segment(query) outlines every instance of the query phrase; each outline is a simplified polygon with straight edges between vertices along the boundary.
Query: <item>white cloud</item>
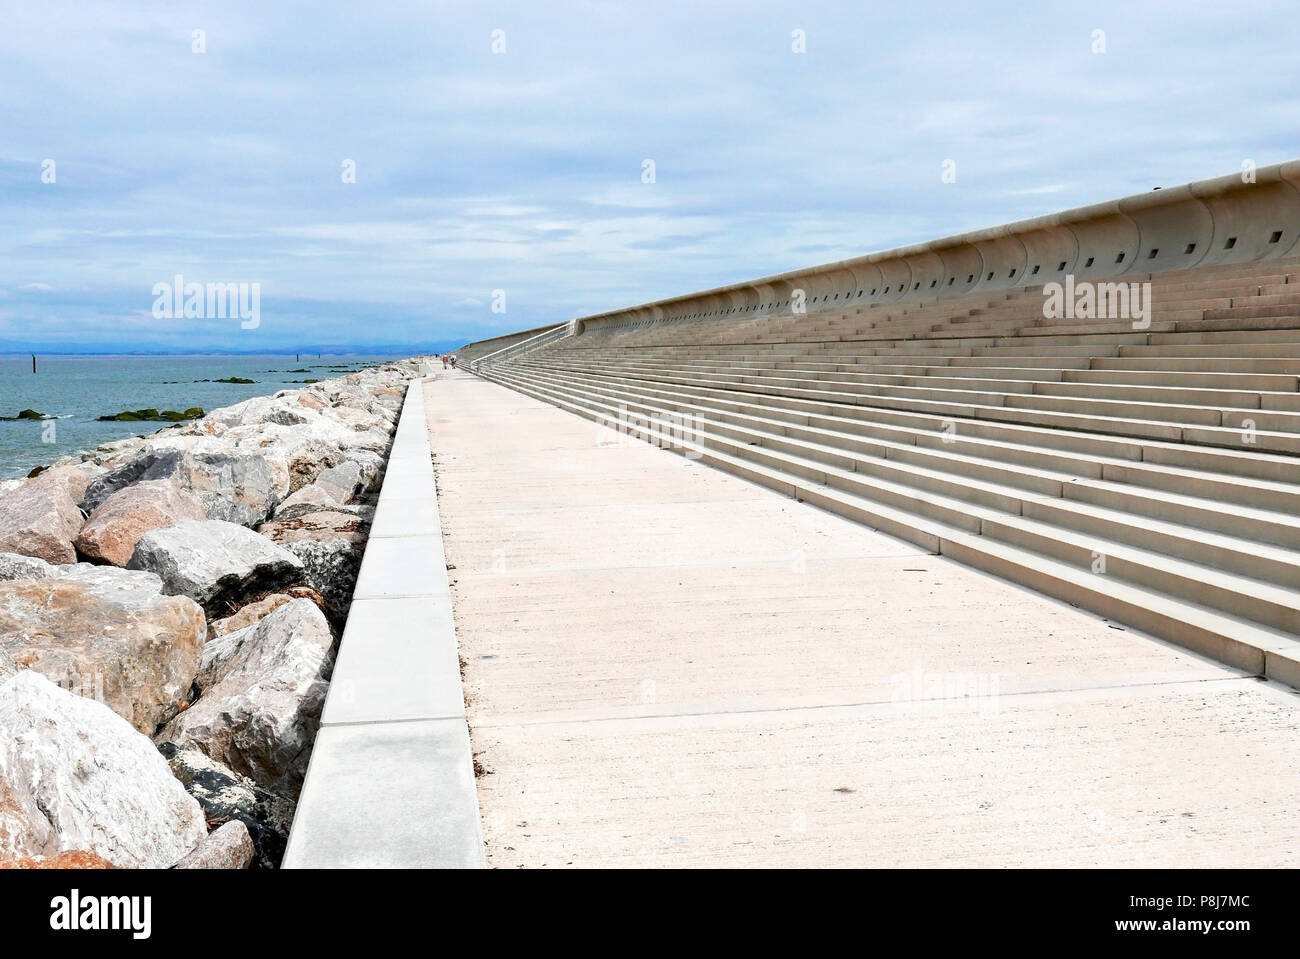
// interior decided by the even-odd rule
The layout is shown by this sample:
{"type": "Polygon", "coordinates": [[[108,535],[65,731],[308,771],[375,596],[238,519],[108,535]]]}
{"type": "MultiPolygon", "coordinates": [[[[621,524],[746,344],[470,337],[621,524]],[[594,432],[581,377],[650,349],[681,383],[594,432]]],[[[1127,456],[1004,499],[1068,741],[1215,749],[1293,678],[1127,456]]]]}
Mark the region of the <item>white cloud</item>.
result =
{"type": "Polygon", "coordinates": [[[348,223],[325,223],[288,227],[277,227],[270,230],[273,235],[305,239],[376,245],[401,244],[436,239],[436,234],[427,226],[399,221],[377,222],[359,222],[348,223]]]}
{"type": "Polygon", "coordinates": [[[119,10],[102,2],[47,0],[15,7],[0,37],[0,114],[6,118],[0,178],[0,286],[10,291],[3,318],[24,330],[52,314],[68,339],[93,328],[137,349],[191,332],[160,328],[148,318],[151,285],[179,273],[198,281],[260,281],[269,322],[258,334],[268,346],[332,336],[439,339],[530,326],[1066,208],[1239,169],[1245,156],[1263,164],[1287,158],[1300,111],[1290,33],[1257,29],[1280,9],[1264,0],[1225,5],[1097,0],[1086,22],[1062,13],[1026,18],[1014,3],[990,0],[977,19],[954,17],[950,3],[920,0],[903,8],[814,0],[798,5],[798,25],[808,31],[808,54],[789,52],[789,3],[685,5],[643,9],[578,0],[514,5],[500,24],[472,5],[381,4],[359,19],[344,0],[324,0],[317,18],[254,0],[230,0],[204,14],[208,53],[189,52],[189,24],[162,5],[119,10]],[[486,315],[487,290],[508,289],[509,316],[486,315]],[[58,158],[58,185],[36,182],[43,157],[58,158]],[[492,55],[488,35],[498,25],[507,30],[508,53],[492,55]],[[1107,29],[1109,53],[1089,53],[1090,29],[1107,29]],[[940,183],[940,163],[956,160],[957,184],[940,183]],[[340,182],[343,158],[357,161],[357,183],[340,182]],[[656,161],[656,184],[640,182],[645,158],[656,161]]]}
{"type": "Polygon", "coordinates": [[[1006,191],[1006,195],[1011,196],[1027,196],[1048,195],[1062,192],[1067,189],[1067,185],[1063,184],[1049,184],[1040,186],[1024,188],[1006,191]]]}
{"type": "Polygon", "coordinates": [[[609,185],[594,193],[589,194],[581,198],[583,202],[597,206],[640,208],[664,208],[673,206],[667,187],[657,182],[651,183],[641,183],[638,178],[634,183],[609,185]]]}

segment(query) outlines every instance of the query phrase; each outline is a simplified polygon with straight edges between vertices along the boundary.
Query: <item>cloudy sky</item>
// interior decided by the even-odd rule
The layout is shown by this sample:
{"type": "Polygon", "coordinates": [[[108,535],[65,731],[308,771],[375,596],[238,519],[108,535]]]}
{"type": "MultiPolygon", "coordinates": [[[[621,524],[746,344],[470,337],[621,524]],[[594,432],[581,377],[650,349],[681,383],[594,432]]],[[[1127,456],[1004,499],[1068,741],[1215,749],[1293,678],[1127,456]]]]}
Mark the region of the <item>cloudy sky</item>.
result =
{"type": "Polygon", "coordinates": [[[107,351],[192,349],[291,350],[334,345],[412,349],[457,343],[1200,178],[1299,156],[1300,106],[1293,9],[1283,2],[1011,3],[717,2],[313,3],[0,0],[0,349],[107,351]],[[187,282],[260,283],[260,326],[244,330],[237,319],[155,318],[153,286],[180,273],[187,282]],[[505,290],[505,313],[492,312],[493,290],[505,290]],[[956,183],[941,181],[944,160],[955,161],[956,183]],[[794,30],[806,36],[806,52],[794,53],[794,30]],[[349,159],[357,182],[343,182],[349,159]]]}

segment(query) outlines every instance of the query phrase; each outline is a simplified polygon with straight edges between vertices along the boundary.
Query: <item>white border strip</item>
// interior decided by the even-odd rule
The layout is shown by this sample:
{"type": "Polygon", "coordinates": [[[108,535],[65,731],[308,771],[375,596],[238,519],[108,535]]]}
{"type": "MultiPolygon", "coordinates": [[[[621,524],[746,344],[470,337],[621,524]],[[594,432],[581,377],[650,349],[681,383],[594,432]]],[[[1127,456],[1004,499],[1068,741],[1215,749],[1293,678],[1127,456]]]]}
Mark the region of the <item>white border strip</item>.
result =
{"type": "Polygon", "coordinates": [[[410,380],[313,751],[282,868],[484,868],[486,862],[459,667],[459,660],[424,407],[423,380],[410,380]]]}

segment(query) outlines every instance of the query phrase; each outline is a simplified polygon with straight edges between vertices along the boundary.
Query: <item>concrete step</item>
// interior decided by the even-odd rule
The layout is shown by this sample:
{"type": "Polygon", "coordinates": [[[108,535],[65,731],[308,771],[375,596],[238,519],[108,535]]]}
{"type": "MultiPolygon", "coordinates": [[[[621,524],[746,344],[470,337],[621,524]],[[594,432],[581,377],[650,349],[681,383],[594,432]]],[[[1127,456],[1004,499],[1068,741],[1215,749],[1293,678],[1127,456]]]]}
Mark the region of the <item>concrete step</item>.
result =
{"type": "MultiPolygon", "coordinates": [[[[744,441],[774,449],[782,449],[843,469],[905,475],[910,484],[996,508],[1023,512],[1016,489],[1057,498],[1070,498],[1139,515],[1192,524],[1200,528],[1294,547],[1300,544],[1300,525],[1291,516],[1264,509],[1223,508],[1218,502],[1199,497],[1149,491],[1106,480],[1082,480],[1065,473],[1019,467],[1015,469],[942,448],[914,448],[904,443],[850,438],[839,424],[838,432],[809,424],[805,427],[770,420],[723,414],[696,404],[675,403],[658,397],[658,412],[668,409],[711,417],[717,423],[736,423],[744,441]],[[862,456],[892,459],[907,465],[868,463],[862,456]],[[762,438],[764,430],[774,435],[762,438]]],[[[643,403],[637,394],[628,392],[607,397],[632,409],[643,403]]],[[[719,425],[712,427],[726,434],[729,428],[719,425]]],[[[590,393],[601,392],[588,386],[590,393]]]]}
{"type": "Polygon", "coordinates": [[[1267,373],[1295,375],[1300,371],[1300,363],[1291,358],[1220,357],[1186,356],[1164,356],[1126,355],[1112,357],[1100,356],[1091,361],[1090,368],[1097,369],[1237,373],[1267,373]]]}
{"type": "MultiPolygon", "coordinates": [[[[1221,472],[1271,481],[1300,482],[1300,464],[1288,457],[1277,456],[1243,446],[1229,450],[1198,449],[1179,442],[1165,443],[1137,438],[1105,437],[1074,430],[982,421],[972,416],[945,416],[913,411],[894,410],[879,406],[849,405],[830,400],[743,393],[723,388],[702,386],[688,378],[678,378],[678,382],[667,384],[669,388],[695,394],[723,397],[737,403],[760,403],[767,407],[828,414],[913,428],[937,431],[956,423],[963,436],[973,435],[1126,459],[1144,459],[1177,466],[1221,472]]],[[[606,377],[623,374],[601,371],[587,374],[606,377]]],[[[628,383],[645,377],[626,377],[628,383]]]]}
{"type": "MultiPolygon", "coordinates": [[[[546,382],[602,393],[625,402],[648,398],[666,408],[681,409],[739,421],[752,417],[786,435],[803,434],[814,441],[867,453],[921,461],[930,465],[956,464],[951,471],[1061,496],[1063,484],[1080,477],[1106,480],[1111,491],[1122,491],[1122,483],[1196,498],[1214,504],[1229,502],[1292,514],[1300,509],[1300,485],[1254,480],[1194,469],[1132,462],[1128,459],[1066,452],[964,435],[952,424],[940,424],[941,430],[923,430],[865,422],[840,416],[789,412],[753,403],[741,403],[688,392],[656,389],[643,383],[559,374],[551,370],[535,369],[527,373],[546,382]],[[915,445],[931,448],[916,454],[912,449],[915,445]]],[[[1290,514],[1267,519],[1291,525],[1290,514]]]]}
{"type": "MultiPolygon", "coordinates": [[[[1149,550],[1084,538],[1045,522],[959,502],[931,492],[919,492],[896,483],[741,442],[707,430],[700,440],[682,442],[673,419],[649,418],[629,428],[704,460],[953,556],[995,571],[1011,571],[1018,581],[1083,604],[1248,669],[1268,674],[1271,660],[1276,659],[1275,675],[1288,675],[1294,669],[1298,644],[1286,631],[1259,624],[1273,621],[1292,625],[1300,600],[1294,591],[1178,561],[1149,550]],[[1198,602],[1165,592],[1195,592],[1198,602]],[[1093,572],[1099,556],[1104,558],[1104,576],[1093,572]]],[[[617,416],[619,407],[565,398],[521,379],[512,370],[509,385],[595,419],[617,416]]]]}
{"type": "Polygon", "coordinates": [[[960,389],[964,386],[974,389],[1069,396],[1233,406],[1245,409],[1300,410],[1300,393],[1296,393],[1297,377],[1238,374],[1173,374],[1167,373],[1131,374],[1039,368],[989,368],[971,367],[959,370],[946,367],[876,367],[865,363],[860,369],[846,364],[746,361],[743,366],[731,366],[701,359],[670,364],[661,360],[643,362],[642,367],[698,371],[702,373],[749,372],[767,373],[772,371],[829,382],[960,389]],[[1234,386],[1257,387],[1236,390],[1234,386]]]}
{"type": "Polygon", "coordinates": [[[1246,330],[1211,332],[1161,334],[1151,334],[1148,338],[1148,342],[1154,345],[1165,343],[1175,344],[1188,343],[1202,344],[1253,343],[1286,342],[1300,345],[1300,332],[1284,330],[1246,330]]]}
{"type": "Polygon", "coordinates": [[[1160,342],[1147,345],[1134,345],[1121,347],[1117,354],[1121,356],[1195,357],[1280,357],[1294,360],[1300,353],[1300,336],[1291,330],[1278,331],[1297,341],[1212,343],[1197,344],[1160,342]]]}
{"type": "Polygon", "coordinates": [[[1300,328],[1300,320],[1293,311],[1283,311],[1254,314],[1233,310],[1229,316],[1219,316],[1211,315],[1220,311],[1207,311],[1206,318],[1199,320],[1191,319],[1178,321],[1176,325],[1179,332],[1201,331],[1206,332],[1220,331],[1263,330],[1292,330],[1300,328]]]}
{"type": "MultiPolygon", "coordinates": [[[[1129,428],[1133,434],[1182,440],[1175,430],[1183,426],[1220,427],[1241,432],[1252,429],[1253,441],[1265,449],[1300,450],[1300,413],[1252,408],[1213,407],[1179,403],[1136,402],[1095,398],[1021,394],[1003,389],[973,390],[831,382],[812,377],[781,376],[774,371],[753,370],[747,373],[705,373],[630,365],[623,371],[647,377],[681,381],[685,377],[749,392],[767,392],[834,399],[839,402],[884,404],[961,415],[982,415],[975,408],[988,409],[994,418],[1016,419],[1022,410],[1030,421],[1041,421],[1042,411],[1098,421],[1090,428],[1105,432],[1122,432],[1129,428]]],[[[1213,435],[1216,445],[1252,442],[1222,433],[1213,435]]]]}
{"type": "MultiPolygon", "coordinates": [[[[964,368],[961,377],[955,377],[953,369],[942,367],[898,367],[877,371],[870,365],[822,364],[793,361],[745,361],[743,366],[725,365],[714,359],[682,360],[673,365],[680,369],[693,369],[706,373],[780,370],[787,374],[810,375],[828,382],[860,382],[894,385],[958,388],[963,384],[986,390],[1002,384],[1008,391],[1103,397],[1118,399],[1157,399],[1168,394],[1171,402],[1216,403],[1247,408],[1290,408],[1271,404],[1286,401],[1275,398],[1261,398],[1262,392],[1296,393],[1298,377],[1239,374],[1130,374],[1102,373],[1091,376],[1044,368],[964,368]],[[1233,389],[1244,385],[1255,389],[1233,389]]],[[[639,366],[670,368],[667,360],[647,360],[639,366]]]]}
{"type": "Polygon", "coordinates": [[[1235,305],[1227,308],[1206,310],[1204,318],[1208,320],[1253,318],[1273,317],[1290,319],[1300,326],[1300,312],[1297,308],[1295,298],[1289,297],[1285,298],[1286,302],[1263,302],[1273,298],[1261,297],[1247,299],[1242,305],[1235,305]]]}
{"type": "MultiPolygon", "coordinates": [[[[1253,373],[1181,372],[1177,370],[1118,370],[1088,369],[1076,361],[1054,365],[1031,365],[995,366],[971,365],[970,357],[926,356],[923,363],[888,363],[879,357],[827,357],[826,361],[803,359],[755,359],[733,360],[700,352],[698,356],[673,361],[662,357],[593,361],[580,357],[572,362],[595,368],[618,368],[630,364],[717,372],[736,366],[753,369],[813,374],[858,374],[866,382],[890,382],[886,377],[940,377],[969,376],[975,379],[1006,379],[1010,381],[1100,383],[1124,387],[1141,386],[1177,386],[1276,395],[1262,404],[1266,408],[1291,408],[1281,398],[1300,389],[1300,378],[1293,374],[1253,373]],[[1284,402],[1276,407],[1271,407],[1270,402],[1284,402]]],[[[848,381],[853,378],[836,376],[827,378],[848,381]]]]}

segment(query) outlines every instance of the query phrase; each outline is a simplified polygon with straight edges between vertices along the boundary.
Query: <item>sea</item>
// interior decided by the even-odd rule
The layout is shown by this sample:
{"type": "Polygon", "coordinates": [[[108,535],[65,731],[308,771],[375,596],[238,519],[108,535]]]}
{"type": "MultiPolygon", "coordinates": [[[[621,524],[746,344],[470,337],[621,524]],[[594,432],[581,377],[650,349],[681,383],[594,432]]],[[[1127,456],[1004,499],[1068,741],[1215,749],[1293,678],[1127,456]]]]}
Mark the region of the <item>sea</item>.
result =
{"type": "Polygon", "coordinates": [[[306,379],[327,379],[403,357],[389,355],[339,354],[204,355],[37,355],[37,371],[33,374],[31,354],[1,354],[0,359],[0,417],[13,417],[26,408],[46,415],[46,420],[0,421],[0,480],[27,475],[33,468],[116,439],[152,433],[171,424],[163,422],[99,422],[98,416],[145,408],[182,411],[198,406],[208,412],[252,397],[300,387],[306,379]],[[212,382],[233,377],[254,381],[248,384],[212,382]]]}

